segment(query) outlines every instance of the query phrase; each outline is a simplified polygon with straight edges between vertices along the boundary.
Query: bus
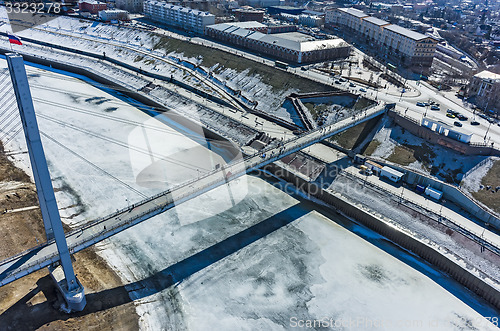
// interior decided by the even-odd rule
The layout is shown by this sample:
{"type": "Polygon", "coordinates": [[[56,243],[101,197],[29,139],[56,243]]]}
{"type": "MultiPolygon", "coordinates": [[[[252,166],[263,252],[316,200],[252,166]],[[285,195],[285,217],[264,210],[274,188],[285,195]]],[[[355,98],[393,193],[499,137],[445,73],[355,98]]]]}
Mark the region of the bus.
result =
{"type": "Polygon", "coordinates": [[[275,65],[276,67],[286,69],[284,70],[288,69],[289,64],[284,62],[279,61],[275,61],[275,65]]]}

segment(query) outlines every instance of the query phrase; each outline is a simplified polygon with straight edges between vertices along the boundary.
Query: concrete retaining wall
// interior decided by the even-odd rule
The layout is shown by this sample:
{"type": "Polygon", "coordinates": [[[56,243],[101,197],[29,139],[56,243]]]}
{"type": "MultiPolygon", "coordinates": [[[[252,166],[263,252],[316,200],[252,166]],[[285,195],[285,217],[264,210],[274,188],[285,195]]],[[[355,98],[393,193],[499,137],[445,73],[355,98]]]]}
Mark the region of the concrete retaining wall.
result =
{"type": "Polygon", "coordinates": [[[394,111],[388,111],[388,116],[392,118],[396,124],[407,130],[411,133],[428,141],[451,149],[457,152],[467,155],[500,156],[500,150],[493,147],[493,146],[466,144],[439,134],[425,127],[423,127],[416,121],[400,115],[394,111]]]}
{"type": "Polygon", "coordinates": [[[498,309],[500,309],[500,293],[499,289],[492,286],[487,283],[480,278],[439,252],[432,247],[406,233],[402,232],[380,218],[358,207],[346,200],[322,189],[316,183],[310,183],[275,164],[270,164],[264,168],[278,177],[290,182],[307,193],[329,204],[347,216],[352,218],[369,228],[382,235],[391,241],[404,248],[416,254],[449,275],[458,282],[487,301],[498,309]]]}
{"type": "Polygon", "coordinates": [[[377,158],[369,158],[382,165],[387,165],[405,174],[402,180],[411,185],[418,185],[427,186],[429,185],[434,188],[443,192],[443,198],[452,202],[467,212],[473,215],[479,219],[489,224],[500,231],[500,219],[493,211],[489,211],[486,207],[479,204],[457,187],[446,183],[439,180],[414,171],[398,165],[393,164],[377,158]]]}

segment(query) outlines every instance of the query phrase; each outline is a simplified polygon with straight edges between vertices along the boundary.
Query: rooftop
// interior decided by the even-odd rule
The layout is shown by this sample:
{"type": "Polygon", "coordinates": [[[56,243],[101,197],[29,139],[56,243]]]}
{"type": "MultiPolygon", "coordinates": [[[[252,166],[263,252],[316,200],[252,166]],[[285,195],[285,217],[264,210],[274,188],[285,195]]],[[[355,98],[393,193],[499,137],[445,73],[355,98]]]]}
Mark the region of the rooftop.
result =
{"type": "Polygon", "coordinates": [[[368,15],[362,11],[354,8],[338,8],[339,11],[342,11],[356,17],[361,18],[367,17],[370,15],[368,15]]]}
{"type": "Polygon", "coordinates": [[[266,34],[256,31],[252,31],[232,25],[234,23],[223,23],[219,24],[211,25],[208,28],[244,37],[253,40],[257,40],[262,42],[279,46],[292,50],[303,52],[322,49],[341,47],[348,46],[348,45],[343,39],[338,39],[316,40],[310,36],[300,33],[294,32],[271,34],[266,34]]]}
{"type": "Polygon", "coordinates": [[[269,8],[284,10],[304,10],[304,8],[295,7],[291,6],[270,6],[269,8]]]}
{"type": "Polygon", "coordinates": [[[119,9],[107,9],[105,10],[104,10],[98,12],[113,13],[128,13],[128,11],[119,9]]]}
{"type": "Polygon", "coordinates": [[[390,23],[386,21],[379,19],[375,17],[370,17],[372,16],[362,19],[365,21],[373,24],[379,26],[389,25],[390,23]]]}
{"type": "Polygon", "coordinates": [[[148,3],[157,6],[159,6],[164,7],[169,9],[194,14],[192,15],[207,16],[213,16],[211,13],[185,7],[169,4],[169,3],[152,0],[145,1],[145,3],[148,3]]]}
{"type": "Polygon", "coordinates": [[[239,9],[234,9],[233,12],[237,12],[250,13],[265,13],[265,11],[260,9],[256,9],[252,8],[253,9],[249,9],[237,8],[239,9]]]}
{"type": "Polygon", "coordinates": [[[95,4],[99,4],[103,5],[107,3],[99,1],[93,0],[81,0],[80,3],[95,4]]]}
{"type": "Polygon", "coordinates": [[[492,80],[500,82],[500,75],[486,70],[485,70],[478,73],[473,77],[476,77],[481,79],[485,79],[492,80]]]}
{"type": "Polygon", "coordinates": [[[391,24],[392,25],[385,26],[384,29],[386,29],[415,40],[422,40],[428,38],[432,38],[432,37],[413,31],[397,25],[391,24]]]}
{"type": "Polygon", "coordinates": [[[287,33],[283,33],[275,34],[276,35],[277,35],[281,38],[293,41],[300,42],[315,40],[312,36],[303,33],[297,32],[285,32],[287,33]]]}
{"type": "Polygon", "coordinates": [[[225,23],[239,28],[248,29],[264,28],[267,27],[266,25],[255,21],[248,21],[244,22],[231,22],[225,23]]]}

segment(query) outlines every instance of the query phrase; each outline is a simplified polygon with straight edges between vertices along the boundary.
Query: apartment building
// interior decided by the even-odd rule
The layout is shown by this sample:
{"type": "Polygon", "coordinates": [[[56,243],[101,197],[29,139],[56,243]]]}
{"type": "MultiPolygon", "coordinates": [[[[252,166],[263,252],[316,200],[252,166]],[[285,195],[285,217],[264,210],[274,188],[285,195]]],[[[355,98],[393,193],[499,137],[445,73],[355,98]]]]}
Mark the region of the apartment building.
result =
{"type": "Polygon", "coordinates": [[[405,65],[409,67],[419,68],[429,68],[432,64],[438,40],[432,37],[416,32],[368,15],[362,11],[352,8],[340,8],[326,13],[326,23],[331,26],[340,26],[345,27],[357,33],[370,44],[379,46],[382,53],[391,56],[395,56],[405,65]]]}
{"type": "Polygon", "coordinates": [[[162,2],[151,0],[146,0],[144,3],[144,13],[146,17],[154,21],[168,25],[174,26],[183,29],[187,31],[191,31],[196,33],[203,34],[206,26],[215,24],[215,16],[210,13],[162,2]]]}
{"type": "Polygon", "coordinates": [[[132,13],[137,13],[142,12],[143,8],[143,0],[115,0],[115,4],[116,8],[120,9],[125,10],[132,13]]]}
{"type": "Polygon", "coordinates": [[[491,110],[497,113],[500,113],[500,75],[489,71],[485,70],[474,75],[468,87],[467,93],[468,97],[473,98],[476,105],[483,109],[485,111],[489,111],[491,110]]]}

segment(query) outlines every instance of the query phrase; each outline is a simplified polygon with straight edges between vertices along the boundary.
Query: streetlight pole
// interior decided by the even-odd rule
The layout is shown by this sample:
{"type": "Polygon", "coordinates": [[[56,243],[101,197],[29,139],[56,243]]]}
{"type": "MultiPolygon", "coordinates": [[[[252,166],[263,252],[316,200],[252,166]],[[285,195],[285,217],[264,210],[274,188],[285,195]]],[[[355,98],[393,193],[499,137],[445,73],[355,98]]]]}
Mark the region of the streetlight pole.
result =
{"type": "Polygon", "coordinates": [[[486,140],[487,135],[491,126],[491,122],[489,122],[489,125],[484,137],[484,140],[486,140]]]}

